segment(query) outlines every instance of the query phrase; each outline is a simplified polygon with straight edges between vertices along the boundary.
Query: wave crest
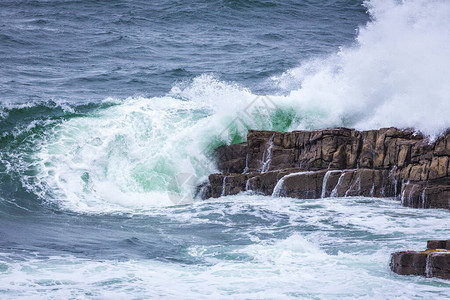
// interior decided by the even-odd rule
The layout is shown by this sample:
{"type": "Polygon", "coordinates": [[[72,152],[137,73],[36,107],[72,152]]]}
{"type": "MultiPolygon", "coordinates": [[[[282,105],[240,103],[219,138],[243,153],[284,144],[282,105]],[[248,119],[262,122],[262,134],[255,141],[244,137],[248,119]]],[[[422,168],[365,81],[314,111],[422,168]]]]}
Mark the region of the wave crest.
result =
{"type": "Polygon", "coordinates": [[[355,46],[343,49],[329,57],[308,62],[274,79],[285,95],[259,96],[235,84],[221,81],[209,75],[198,76],[189,84],[175,86],[166,97],[148,98],[136,97],[95,109],[81,116],[75,116],[52,125],[34,140],[30,157],[23,158],[22,164],[26,165],[32,159],[35,172],[32,185],[26,183],[29,188],[68,209],[85,212],[104,212],[140,209],[163,205],[172,205],[168,192],[193,194],[191,187],[171,190],[171,183],[178,174],[191,174],[201,179],[215,170],[210,158],[212,149],[222,144],[238,143],[245,140],[248,129],[287,130],[343,126],[367,129],[392,126],[415,128],[432,137],[450,127],[450,100],[450,56],[448,51],[450,43],[450,3],[443,1],[429,1],[415,0],[402,2],[374,0],[366,3],[373,20],[360,30],[355,46]]]}

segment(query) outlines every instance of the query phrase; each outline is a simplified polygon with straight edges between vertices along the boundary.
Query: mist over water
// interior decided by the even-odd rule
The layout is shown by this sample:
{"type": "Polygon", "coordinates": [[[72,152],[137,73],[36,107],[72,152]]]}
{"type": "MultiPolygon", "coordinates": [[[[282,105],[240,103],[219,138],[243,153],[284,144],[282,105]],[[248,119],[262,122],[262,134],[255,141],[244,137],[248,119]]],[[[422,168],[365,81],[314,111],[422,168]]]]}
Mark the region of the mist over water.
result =
{"type": "Polygon", "coordinates": [[[236,298],[443,298],[449,286],[443,280],[395,276],[388,268],[389,253],[401,249],[423,248],[426,240],[449,237],[448,211],[429,211],[406,209],[392,199],[359,198],[306,200],[241,195],[195,202],[193,186],[173,184],[179,174],[191,174],[200,182],[216,170],[210,154],[216,146],[244,142],[249,129],[288,131],[343,126],[366,130],[384,127],[414,128],[434,139],[450,126],[450,3],[446,1],[328,1],[196,1],[192,3],[124,1],[109,3],[98,1],[6,1],[0,14],[7,22],[0,32],[0,180],[0,293],[8,297],[119,298],[147,297],[192,298],[231,297],[236,298]],[[184,196],[190,204],[177,206],[172,195],[184,196]]]}
{"type": "MultiPolygon", "coordinates": [[[[439,135],[449,127],[448,113],[450,109],[449,93],[450,73],[450,57],[447,50],[450,44],[450,7],[447,1],[405,1],[400,4],[394,1],[372,1],[366,3],[373,20],[360,29],[355,46],[341,49],[338,53],[325,60],[318,59],[288,71],[276,79],[283,88],[295,87],[286,98],[297,104],[297,110],[312,108],[323,112],[324,117],[319,119],[315,127],[323,127],[344,125],[364,129],[371,129],[394,126],[401,128],[413,128],[432,137],[439,135]]],[[[292,128],[300,128],[305,127],[301,122],[292,128]]]]}

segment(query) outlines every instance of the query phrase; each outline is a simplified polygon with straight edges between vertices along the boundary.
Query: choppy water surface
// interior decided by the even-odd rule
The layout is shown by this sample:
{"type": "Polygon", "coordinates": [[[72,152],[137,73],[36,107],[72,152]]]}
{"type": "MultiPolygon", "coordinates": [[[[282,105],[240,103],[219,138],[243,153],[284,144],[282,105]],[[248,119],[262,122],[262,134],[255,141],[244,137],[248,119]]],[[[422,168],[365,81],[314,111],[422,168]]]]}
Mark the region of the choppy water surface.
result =
{"type": "MultiPolygon", "coordinates": [[[[200,298],[222,297],[245,298],[377,298],[382,299],[398,297],[408,299],[433,298],[442,299],[447,297],[450,284],[444,280],[395,275],[388,267],[390,253],[399,249],[423,249],[429,237],[447,238],[449,229],[448,212],[444,210],[421,210],[400,207],[397,200],[362,198],[303,200],[242,195],[197,202],[187,206],[154,209],[134,215],[72,216],[54,216],[50,219],[36,216],[24,218],[19,227],[22,237],[15,236],[3,247],[1,270],[0,280],[4,296],[31,296],[48,297],[139,298],[143,297],[200,298]]],[[[6,222],[6,230],[12,230],[6,222]]]]}
{"type": "Polygon", "coordinates": [[[390,252],[406,249],[424,249],[427,239],[449,238],[448,210],[405,209],[394,199],[359,198],[302,200],[244,194],[203,201],[193,198],[193,186],[175,181],[186,173],[200,182],[216,169],[210,155],[215,146],[245,141],[248,129],[292,130],[344,126],[368,129],[384,126],[413,127],[433,138],[449,127],[450,61],[450,4],[446,1],[290,1],[107,1],[33,0],[0,2],[0,250],[0,298],[51,298],[138,299],[152,296],[183,299],[214,298],[371,298],[448,298],[450,285],[443,280],[391,274],[388,265],[390,252]],[[189,204],[177,206],[179,197],[189,204]]]}

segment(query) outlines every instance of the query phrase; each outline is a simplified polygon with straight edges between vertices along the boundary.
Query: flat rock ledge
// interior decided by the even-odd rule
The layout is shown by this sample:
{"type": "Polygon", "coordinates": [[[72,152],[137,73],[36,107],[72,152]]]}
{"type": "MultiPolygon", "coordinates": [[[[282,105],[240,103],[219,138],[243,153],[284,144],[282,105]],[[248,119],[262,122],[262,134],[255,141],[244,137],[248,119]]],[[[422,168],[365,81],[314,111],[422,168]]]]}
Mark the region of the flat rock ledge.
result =
{"type": "Polygon", "coordinates": [[[423,251],[402,251],[391,254],[391,258],[390,267],[392,271],[400,275],[419,275],[429,277],[435,277],[445,279],[450,279],[450,240],[433,240],[427,242],[427,250],[423,251]]]}
{"type": "Polygon", "coordinates": [[[283,132],[249,130],[247,142],[228,146],[222,146],[216,149],[215,157],[219,174],[210,174],[208,182],[198,188],[202,198],[218,197],[247,191],[258,194],[309,199],[331,197],[362,196],[379,197],[392,197],[401,201],[404,206],[419,208],[450,208],[450,130],[432,143],[421,134],[410,130],[400,130],[396,128],[384,128],[377,130],[361,131],[345,128],[337,128],[323,130],[283,132]]]}

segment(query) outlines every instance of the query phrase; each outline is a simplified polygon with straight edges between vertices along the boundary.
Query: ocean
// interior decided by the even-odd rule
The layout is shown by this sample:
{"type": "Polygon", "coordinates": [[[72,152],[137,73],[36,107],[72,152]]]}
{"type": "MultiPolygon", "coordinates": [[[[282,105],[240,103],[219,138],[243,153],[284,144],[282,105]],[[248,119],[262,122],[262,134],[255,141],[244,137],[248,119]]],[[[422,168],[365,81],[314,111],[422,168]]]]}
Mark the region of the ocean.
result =
{"type": "Polygon", "coordinates": [[[195,187],[216,170],[212,151],[220,145],[244,142],[249,129],[287,131],[345,126],[360,129],[376,129],[382,127],[414,128],[433,140],[450,127],[450,2],[445,0],[285,0],[146,1],[142,0],[1,0],[0,7],[0,299],[217,299],[444,299],[450,296],[450,283],[442,279],[395,275],[389,268],[390,253],[402,250],[422,250],[429,239],[448,239],[450,232],[449,211],[405,208],[397,199],[360,197],[301,199],[244,194],[200,200],[195,187]]]}

